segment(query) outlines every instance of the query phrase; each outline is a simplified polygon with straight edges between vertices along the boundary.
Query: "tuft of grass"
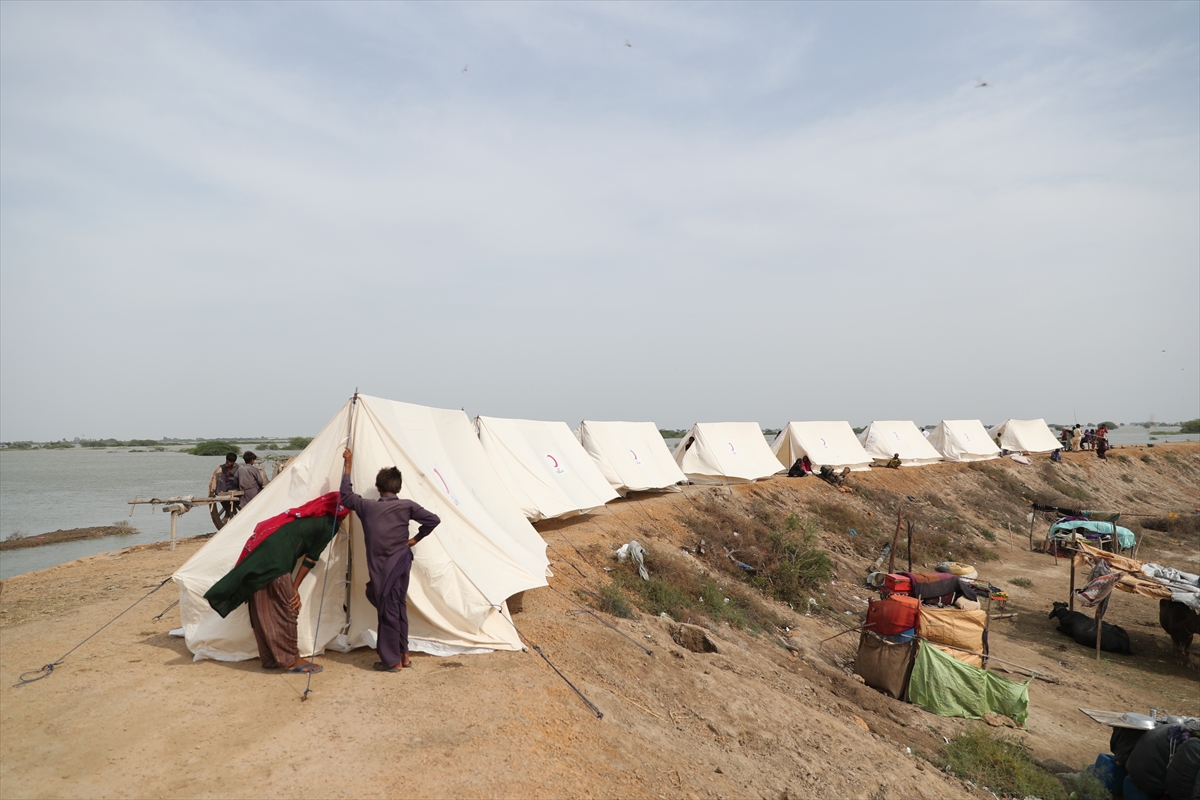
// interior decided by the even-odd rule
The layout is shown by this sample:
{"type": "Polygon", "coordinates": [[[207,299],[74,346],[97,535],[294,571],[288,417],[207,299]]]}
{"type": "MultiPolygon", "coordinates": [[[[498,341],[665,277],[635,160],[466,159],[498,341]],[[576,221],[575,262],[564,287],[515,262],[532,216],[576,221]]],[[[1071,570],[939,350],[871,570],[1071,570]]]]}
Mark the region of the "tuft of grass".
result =
{"type": "Polygon", "coordinates": [[[620,599],[626,598],[643,611],[657,616],[664,613],[680,622],[696,622],[704,618],[717,622],[727,622],[735,627],[756,630],[782,626],[783,622],[758,604],[747,594],[738,590],[732,581],[717,581],[701,575],[672,552],[652,546],[648,551],[646,565],[650,575],[649,580],[642,581],[631,561],[613,567],[611,584],[606,599],[615,591],[620,599]]]}
{"type": "MultiPolygon", "coordinates": [[[[746,513],[705,500],[697,508],[695,513],[686,514],[681,521],[708,547],[706,559],[709,566],[733,582],[746,583],[774,599],[796,606],[820,590],[821,585],[831,578],[833,565],[826,553],[817,546],[818,521],[791,511],[786,517],[778,510],[762,502],[753,503],[746,513]]],[[[842,504],[830,504],[837,525],[865,525],[862,518],[842,504]]]]}
{"type": "Polygon", "coordinates": [[[600,590],[598,599],[602,602],[595,602],[597,599],[596,595],[590,592],[585,593],[577,589],[576,593],[582,599],[600,610],[620,618],[631,619],[635,617],[633,610],[629,604],[625,595],[615,584],[609,583],[600,590]]]}
{"type": "Polygon", "coordinates": [[[991,542],[995,542],[997,539],[996,535],[993,532],[986,528],[980,528],[980,534],[986,541],[991,542]]]}
{"type": "Polygon", "coordinates": [[[1127,456],[1123,454],[1117,454],[1115,457],[1117,461],[1123,464],[1127,464],[1131,462],[1131,459],[1127,456]]]}
{"type": "Polygon", "coordinates": [[[1127,474],[1122,474],[1121,477],[1122,481],[1131,484],[1135,481],[1127,474]]]}
{"type": "Polygon", "coordinates": [[[1034,585],[1032,579],[1025,577],[1017,577],[1007,580],[1010,584],[1024,588],[1030,588],[1034,585]]]}
{"type": "Polygon", "coordinates": [[[1150,465],[1153,461],[1149,454],[1143,454],[1140,459],[1144,463],[1150,465]]]}
{"type": "Polygon", "coordinates": [[[1034,762],[1024,744],[1015,739],[1000,735],[992,735],[984,725],[972,725],[952,739],[942,750],[939,766],[947,767],[952,774],[988,788],[993,793],[1023,797],[1033,796],[1047,800],[1067,800],[1068,794],[1056,777],[1038,767],[1034,762]]]}
{"type": "Polygon", "coordinates": [[[1091,766],[1063,779],[1071,797],[1080,798],[1084,800],[1111,800],[1112,796],[1091,766]]]}

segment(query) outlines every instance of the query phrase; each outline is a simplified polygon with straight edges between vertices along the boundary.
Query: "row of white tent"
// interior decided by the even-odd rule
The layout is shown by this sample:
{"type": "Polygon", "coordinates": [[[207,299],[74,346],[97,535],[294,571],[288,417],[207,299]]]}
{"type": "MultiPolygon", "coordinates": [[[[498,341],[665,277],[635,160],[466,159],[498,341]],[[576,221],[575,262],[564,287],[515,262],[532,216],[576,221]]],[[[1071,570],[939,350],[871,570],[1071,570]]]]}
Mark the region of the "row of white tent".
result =
{"type": "MultiPolygon", "coordinates": [[[[670,490],[684,483],[728,483],[753,481],[777,474],[807,454],[813,465],[864,470],[899,453],[904,465],[994,458],[1000,453],[991,437],[997,434],[1006,450],[1040,452],[1060,446],[1043,421],[1009,421],[988,433],[978,421],[943,421],[927,440],[912,422],[874,422],[859,441],[847,422],[792,422],[768,445],[757,423],[697,423],[672,454],[653,422],[582,422],[574,432],[565,423],[478,417],[472,422],[463,411],[436,409],[360,395],[346,404],[296,460],[176,572],[184,636],[195,657],[238,661],[258,655],[245,606],[223,619],[204,601],[203,594],[233,567],[256,523],[339,488],[342,470],[341,451],[348,443],[355,452],[353,484],[365,498],[375,497],[374,476],[379,467],[397,465],[405,477],[402,494],[434,512],[443,520],[436,533],[416,547],[409,593],[410,646],[413,650],[442,655],[522,647],[504,603],[515,593],[547,584],[546,544],[530,522],[593,510],[631,491],[670,490]]],[[[300,645],[303,653],[374,646],[376,615],[365,594],[365,553],[359,521],[352,515],[301,589],[300,645]]]]}

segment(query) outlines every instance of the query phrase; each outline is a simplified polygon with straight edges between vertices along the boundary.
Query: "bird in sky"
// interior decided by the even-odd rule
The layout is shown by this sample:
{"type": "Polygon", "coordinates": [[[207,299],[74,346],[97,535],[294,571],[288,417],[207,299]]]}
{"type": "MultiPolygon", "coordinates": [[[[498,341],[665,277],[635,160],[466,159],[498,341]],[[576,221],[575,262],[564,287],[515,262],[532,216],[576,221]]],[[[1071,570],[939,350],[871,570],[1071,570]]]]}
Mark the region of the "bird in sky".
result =
{"type": "Polygon", "coordinates": [[[632,48],[632,45],[628,39],[627,38],[624,42],[624,46],[632,48]]]}
{"type": "Polygon", "coordinates": [[[977,83],[975,88],[984,88],[989,86],[988,82],[981,80],[983,79],[976,77],[977,83]]]}
{"type": "Polygon", "coordinates": [[[468,71],[469,64],[463,66],[462,72],[465,73],[468,71]]]}

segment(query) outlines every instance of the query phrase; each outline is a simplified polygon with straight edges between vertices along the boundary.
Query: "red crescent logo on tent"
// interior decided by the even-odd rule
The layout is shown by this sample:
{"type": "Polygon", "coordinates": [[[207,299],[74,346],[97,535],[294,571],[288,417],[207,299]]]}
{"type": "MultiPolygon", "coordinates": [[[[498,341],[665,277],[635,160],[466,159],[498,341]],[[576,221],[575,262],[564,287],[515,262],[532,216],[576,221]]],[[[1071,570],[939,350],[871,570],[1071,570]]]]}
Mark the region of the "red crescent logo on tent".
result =
{"type": "Polygon", "coordinates": [[[823,437],[819,437],[820,440],[823,446],[823,447],[828,448],[827,440],[823,437]]]}
{"type": "Polygon", "coordinates": [[[638,459],[636,452],[631,449],[629,451],[632,455],[634,460],[637,461],[638,459]]]}
{"type": "Polygon", "coordinates": [[[727,442],[729,445],[732,451],[736,453],[736,450],[732,442],[727,442]]]}
{"type": "Polygon", "coordinates": [[[447,483],[444,478],[436,468],[433,471],[439,478],[442,482],[444,487],[447,494],[451,494],[447,483]]]}
{"type": "Polygon", "coordinates": [[[546,457],[552,461],[554,467],[557,469],[559,465],[557,461],[552,454],[546,454],[546,457]]]}

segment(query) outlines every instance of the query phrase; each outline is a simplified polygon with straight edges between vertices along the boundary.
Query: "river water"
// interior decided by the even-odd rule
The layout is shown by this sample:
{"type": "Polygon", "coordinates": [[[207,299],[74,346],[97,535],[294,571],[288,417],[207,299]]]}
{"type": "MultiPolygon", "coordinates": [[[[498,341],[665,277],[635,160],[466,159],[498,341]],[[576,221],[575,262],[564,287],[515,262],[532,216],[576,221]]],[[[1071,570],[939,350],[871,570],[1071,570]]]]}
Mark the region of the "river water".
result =
{"type": "MultiPolygon", "coordinates": [[[[79,448],[72,450],[0,451],[0,537],[38,535],[56,530],[107,525],[127,521],[141,532],[132,535],[69,542],[0,552],[0,579],[132,545],[170,540],[170,515],[147,505],[130,506],[127,502],[135,497],[205,496],[212,471],[224,460],[221,456],[205,457],[176,452],[131,452],[127,449],[97,450],[79,448]]],[[[198,506],[178,518],[178,536],[186,537],[215,531],[207,507],[198,506]]]]}
{"type": "MultiPolygon", "coordinates": [[[[109,525],[128,520],[140,533],[0,552],[0,579],[132,545],[170,540],[170,515],[143,505],[136,506],[130,519],[128,501],[137,496],[163,498],[178,495],[206,495],[209,477],[222,460],[221,456],[203,457],[177,452],[139,452],[126,449],[97,450],[76,448],[72,450],[0,451],[0,537],[40,535],[54,530],[109,525]]],[[[1200,436],[1172,434],[1151,439],[1148,430],[1139,426],[1125,426],[1110,432],[1110,441],[1116,446],[1176,441],[1200,441],[1200,436]]],[[[178,533],[181,538],[215,531],[206,507],[196,507],[178,519],[178,533]]],[[[679,440],[667,440],[672,450],[679,440]]]]}

